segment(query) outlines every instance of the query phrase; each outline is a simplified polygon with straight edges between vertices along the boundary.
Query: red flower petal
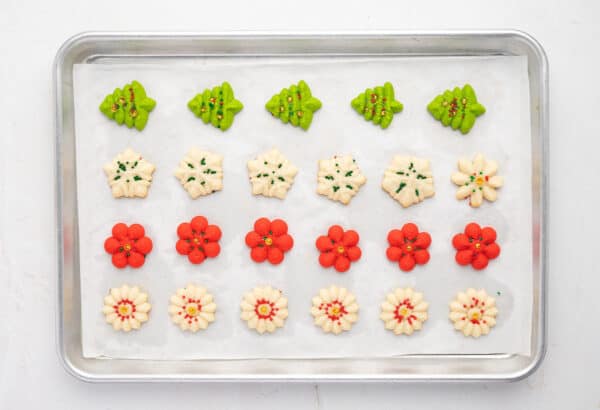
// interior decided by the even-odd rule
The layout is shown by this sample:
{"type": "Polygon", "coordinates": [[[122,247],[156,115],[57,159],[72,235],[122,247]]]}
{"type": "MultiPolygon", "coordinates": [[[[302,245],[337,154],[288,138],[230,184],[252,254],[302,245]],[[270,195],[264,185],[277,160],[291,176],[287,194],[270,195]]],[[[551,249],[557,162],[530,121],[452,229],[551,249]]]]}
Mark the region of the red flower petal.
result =
{"type": "Polygon", "coordinates": [[[395,262],[399,261],[402,255],[402,249],[398,247],[392,246],[387,248],[386,253],[387,258],[391,261],[395,262]]]}
{"type": "Polygon", "coordinates": [[[285,252],[290,250],[293,246],[293,239],[290,235],[286,234],[283,235],[276,238],[275,237],[274,245],[282,251],[285,252]]]}
{"type": "Polygon", "coordinates": [[[180,224],[179,225],[177,229],[177,234],[180,239],[191,239],[193,236],[192,228],[190,224],[190,223],[185,222],[180,224]]]}
{"type": "Polygon", "coordinates": [[[250,231],[252,232],[248,232],[245,238],[245,242],[248,247],[253,248],[257,246],[259,246],[257,245],[263,242],[263,241],[262,237],[257,233],[254,231],[250,231]]]}
{"type": "Polygon", "coordinates": [[[459,233],[454,236],[452,240],[453,247],[458,250],[462,250],[469,249],[470,247],[470,243],[469,239],[466,234],[459,233]]]}
{"type": "Polygon", "coordinates": [[[334,225],[329,228],[328,233],[328,237],[337,242],[341,241],[343,236],[344,232],[342,227],[338,225],[334,225]]]}
{"type": "Polygon", "coordinates": [[[475,257],[472,262],[472,267],[477,270],[480,270],[485,268],[488,264],[488,258],[482,253],[478,253],[475,257]]]}
{"type": "Polygon", "coordinates": [[[251,251],[251,259],[256,262],[259,263],[264,262],[267,258],[267,251],[266,247],[254,247],[251,251]]]}
{"type": "Polygon", "coordinates": [[[153,244],[150,238],[146,237],[142,237],[142,238],[138,240],[133,244],[133,248],[137,251],[144,255],[150,253],[153,247],[153,244]]]}
{"type": "Polygon", "coordinates": [[[358,243],[359,239],[359,236],[357,232],[353,230],[348,230],[343,234],[342,241],[343,245],[349,247],[354,246],[358,243]]]}
{"type": "Polygon", "coordinates": [[[413,245],[418,248],[422,249],[426,249],[430,246],[431,242],[431,236],[426,232],[419,232],[417,236],[415,241],[413,245]]]}
{"type": "Polygon", "coordinates": [[[198,249],[194,249],[188,254],[188,258],[191,263],[194,264],[198,264],[202,263],[205,259],[205,254],[201,251],[198,249]]]}
{"type": "Polygon", "coordinates": [[[332,240],[327,236],[319,236],[316,241],[316,246],[321,252],[325,252],[331,250],[333,247],[332,240]]]}
{"type": "Polygon", "coordinates": [[[396,229],[392,229],[388,234],[387,239],[389,244],[393,246],[399,246],[403,244],[404,244],[404,235],[401,230],[396,229]]]}
{"type": "Polygon", "coordinates": [[[120,240],[126,239],[128,236],[128,228],[126,224],[122,223],[118,223],[113,226],[112,231],[112,235],[116,238],[120,240]]]}
{"type": "Polygon", "coordinates": [[[254,222],[254,229],[258,234],[262,236],[266,236],[268,235],[270,230],[271,230],[271,222],[266,218],[260,218],[254,222]]]}
{"type": "Polygon", "coordinates": [[[129,226],[128,231],[128,237],[131,239],[138,239],[144,237],[145,233],[145,231],[142,225],[138,224],[133,224],[129,226]]]}
{"type": "Polygon", "coordinates": [[[356,261],[360,259],[362,253],[360,248],[355,246],[351,247],[346,250],[346,254],[350,261],[356,261]]]}
{"type": "Polygon", "coordinates": [[[424,249],[419,249],[421,250],[416,250],[413,254],[416,263],[421,265],[425,264],[429,261],[430,257],[430,255],[428,251],[424,249]]]}
{"type": "Polygon", "coordinates": [[[282,262],[284,258],[284,255],[282,251],[278,248],[274,247],[269,247],[267,253],[267,258],[270,263],[276,265],[282,262]]]}
{"type": "Polygon", "coordinates": [[[112,254],[118,252],[120,245],[120,241],[113,237],[110,237],[105,240],[104,244],[104,248],[107,253],[112,254]]]}
{"type": "Polygon", "coordinates": [[[182,255],[186,255],[190,253],[192,249],[192,245],[185,240],[181,239],[177,241],[176,245],[176,249],[178,253],[182,255]]]}
{"type": "Polygon", "coordinates": [[[142,266],[144,264],[145,260],[144,256],[140,253],[139,252],[131,251],[130,254],[131,255],[127,258],[128,264],[134,268],[138,268],[142,266]]]}
{"type": "Polygon", "coordinates": [[[126,267],[128,262],[125,253],[121,252],[117,252],[119,253],[114,253],[112,256],[112,262],[114,266],[121,269],[126,267]]]}
{"type": "Polygon", "coordinates": [[[474,239],[478,239],[481,235],[481,229],[479,225],[475,223],[470,223],[466,225],[464,233],[470,238],[474,239]]]}
{"type": "Polygon", "coordinates": [[[286,222],[280,219],[276,219],[271,222],[271,230],[274,236],[280,236],[288,233],[288,227],[286,222]]]}
{"type": "Polygon", "coordinates": [[[208,223],[207,219],[203,216],[197,216],[192,219],[190,224],[192,229],[198,233],[200,232],[204,232],[208,224],[208,223]]]}
{"type": "Polygon", "coordinates": [[[208,225],[205,230],[205,239],[207,239],[212,242],[214,242],[219,241],[222,235],[222,233],[219,227],[215,225],[208,225]]]}
{"type": "Polygon", "coordinates": [[[485,244],[490,244],[496,241],[497,236],[496,232],[493,228],[489,227],[484,227],[481,231],[481,236],[485,244]]]}
{"type": "Polygon", "coordinates": [[[499,256],[500,252],[500,247],[497,243],[492,243],[484,247],[483,251],[487,258],[492,259],[493,259],[499,256]]]}
{"type": "Polygon", "coordinates": [[[469,249],[465,249],[467,250],[460,250],[456,253],[455,258],[456,262],[460,265],[467,265],[472,262],[471,261],[473,257],[473,251],[469,249]]]}
{"type": "Polygon", "coordinates": [[[347,257],[343,256],[338,256],[336,260],[335,261],[334,268],[339,272],[346,272],[350,267],[351,263],[349,259],[347,257]]]}
{"type": "Polygon", "coordinates": [[[413,223],[407,223],[402,227],[402,231],[405,237],[410,240],[414,240],[417,236],[419,231],[418,232],[418,227],[413,223]]]}
{"type": "Polygon", "coordinates": [[[325,252],[327,253],[321,253],[319,257],[319,261],[320,265],[326,268],[333,266],[336,260],[336,256],[334,253],[330,252],[325,252]]]}
{"type": "Polygon", "coordinates": [[[206,243],[203,247],[206,256],[212,258],[218,256],[220,252],[220,245],[216,242],[208,242],[210,243],[206,243]]]}
{"type": "Polygon", "coordinates": [[[399,262],[400,269],[404,271],[411,271],[414,267],[416,263],[415,260],[412,255],[408,254],[402,257],[399,262]]]}

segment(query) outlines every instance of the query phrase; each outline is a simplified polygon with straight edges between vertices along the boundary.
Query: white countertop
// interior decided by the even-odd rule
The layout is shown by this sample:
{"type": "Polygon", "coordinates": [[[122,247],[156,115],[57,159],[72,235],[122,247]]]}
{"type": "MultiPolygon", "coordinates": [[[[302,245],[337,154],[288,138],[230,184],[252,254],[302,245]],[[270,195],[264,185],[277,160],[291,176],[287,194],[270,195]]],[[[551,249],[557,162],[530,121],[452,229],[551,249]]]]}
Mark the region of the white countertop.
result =
{"type": "Polygon", "coordinates": [[[347,0],[339,5],[322,1],[287,2],[195,2],[179,8],[175,2],[94,2],[40,1],[38,5],[12,0],[0,2],[0,143],[0,286],[6,296],[0,300],[0,409],[110,409],[133,408],[157,409],[302,408],[433,408],[588,409],[600,407],[600,357],[598,353],[600,300],[598,296],[600,274],[593,266],[598,246],[594,234],[600,224],[596,214],[599,184],[596,180],[600,130],[597,80],[600,74],[599,2],[511,0],[499,2],[439,1],[430,6],[418,1],[409,5],[396,1],[365,2],[347,0]],[[547,358],[532,377],[517,383],[446,384],[434,383],[408,384],[122,384],[93,385],[76,381],[61,368],[55,349],[55,271],[53,127],[52,60],[62,42],[75,33],[91,30],[190,31],[271,29],[275,30],[444,29],[467,29],[513,28],[527,31],[542,43],[550,61],[550,220],[549,325],[547,358]]]}

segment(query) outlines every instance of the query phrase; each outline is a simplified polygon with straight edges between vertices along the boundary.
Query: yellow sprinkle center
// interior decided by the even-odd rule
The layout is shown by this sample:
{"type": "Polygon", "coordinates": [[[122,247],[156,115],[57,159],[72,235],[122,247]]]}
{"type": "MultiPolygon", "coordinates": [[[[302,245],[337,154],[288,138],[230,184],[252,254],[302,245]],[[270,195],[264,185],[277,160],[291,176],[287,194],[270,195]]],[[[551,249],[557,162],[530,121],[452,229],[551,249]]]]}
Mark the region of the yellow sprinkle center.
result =
{"type": "Polygon", "coordinates": [[[403,316],[407,316],[408,312],[407,308],[405,307],[404,307],[400,309],[399,313],[403,316]]]}
{"type": "Polygon", "coordinates": [[[343,254],[345,252],[345,248],[342,246],[338,246],[337,251],[338,253],[343,254]]]}
{"type": "Polygon", "coordinates": [[[480,243],[476,243],[475,246],[476,249],[480,249],[481,245],[480,243]]]}
{"type": "Polygon", "coordinates": [[[331,307],[330,314],[331,316],[335,316],[339,315],[340,311],[340,307],[336,305],[331,307]]]}
{"type": "Polygon", "coordinates": [[[270,306],[266,304],[262,304],[264,305],[259,306],[258,310],[261,315],[268,315],[270,312],[270,306]]]}
{"type": "Polygon", "coordinates": [[[475,179],[475,183],[479,186],[482,186],[484,184],[485,180],[482,176],[480,176],[475,179]]]}
{"type": "Polygon", "coordinates": [[[272,238],[268,237],[264,240],[264,241],[267,246],[271,246],[273,243],[273,242],[272,238]]]}
{"type": "Polygon", "coordinates": [[[198,311],[198,308],[196,304],[191,304],[186,307],[186,312],[189,316],[193,316],[197,315],[198,311]]]}
{"type": "Polygon", "coordinates": [[[131,246],[130,244],[126,244],[125,246],[124,244],[124,249],[125,251],[129,251],[131,250],[131,246]]]}
{"type": "Polygon", "coordinates": [[[119,312],[122,316],[126,316],[130,314],[131,313],[131,309],[130,305],[126,304],[119,306],[119,312]]]}
{"type": "Polygon", "coordinates": [[[298,111],[297,114],[298,117],[302,117],[303,115],[303,111],[298,111]]]}
{"type": "Polygon", "coordinates": [[[133,109],[135,110],[131,110],[130,113],[131,117],[135,117],[133,118],[137,117],[138,113],[137,110],[133,109]]]}
{"type": "Polygon", "coordinates": [[[406,247],[407,251],[412,251],[412,247],[413,246],[409,245],[406,247]]]}

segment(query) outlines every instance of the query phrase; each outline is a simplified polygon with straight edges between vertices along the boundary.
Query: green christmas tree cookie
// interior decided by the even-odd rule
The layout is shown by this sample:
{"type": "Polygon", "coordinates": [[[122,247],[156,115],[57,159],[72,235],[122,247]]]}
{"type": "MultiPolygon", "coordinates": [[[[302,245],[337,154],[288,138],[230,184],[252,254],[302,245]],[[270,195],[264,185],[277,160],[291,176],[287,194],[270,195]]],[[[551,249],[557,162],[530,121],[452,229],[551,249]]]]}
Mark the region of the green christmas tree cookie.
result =
{"type": "Polygon", "coordinates": [[[378,86],[373,89],[367,89],[352,100],[351,105],[357,112],[363,116],[366,121],[372,121],[374,125],[379,125],[382,129],[386,129],[392,121],[395,113],[402,111],[403,106],[399,101],[395,100],[394,90],[391,82],[387,82],[382,86],[378,86]]]}
{"type": "Polygon", "coordinates": [[[207,89],[201,94],[197,94],[193,99],[188,102],[189,109],[206,124],[210,123],[215,127],[223,131],[227,130],[232,125],[235,114],[242,110],[243,106],[241,102],[235,99],[233,90],[231,86],[228,82],[223,82],[221,86],[215,86],[212,90],[207,89]]]}
{"type": "Polygon", "coordinates": [[[274,116],[278,118],[284,123],[290,123],[294,126],[299,126],[306,131],[311,125],[314,112],[321,108],[321,101],[312,96],[309,86],[302,80],[296,85],[292,85],[288,88],[282,89],[280,93],[273,96],[266,104],[266,109],[274,116]]]}
{"type": "Polygon", "coordinates": [[[101,112],[109,118],[115,121],[120,125],[124,124],[130,128],[134,127],[141,132],[146,125],[148,120],[149,114],[154,108],[156,104],[155,100],[147,97],[144,87],[138,82],[134,80],[130,84],[126,84],[122,89],[116,88],[112,94],[107,95],[99,107],[101,112]]]}
{"type": "Polygon", "coordinates": [[[445,126],[449,125],[455,130],[459,129],[463,134],[467,134],[473,126],[477,117],[485,113],[485,108],[482,104],[478,103],[476,95],[471,85],[467,84],[461,89],[457,86],[452,91],[446,90],[443,94],[436,96],[432,102],[427,106],[428,111],[445,126]]]}

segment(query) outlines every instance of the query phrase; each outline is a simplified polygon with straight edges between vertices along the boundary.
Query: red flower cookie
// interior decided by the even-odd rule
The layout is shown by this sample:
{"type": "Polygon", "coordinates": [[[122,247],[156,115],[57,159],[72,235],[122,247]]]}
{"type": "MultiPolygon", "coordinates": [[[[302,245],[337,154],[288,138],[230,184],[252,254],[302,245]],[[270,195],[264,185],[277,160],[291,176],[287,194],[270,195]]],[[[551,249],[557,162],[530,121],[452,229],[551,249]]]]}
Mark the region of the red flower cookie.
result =
{"type": "Polygon", "coordinates": [[[398,262],[400,269],[407,272],[412,270],[416,264],[422,265],[427,263],[430,259],[430,255],[427,249],[431,243],[431,236],[426,232],[419,232],[418,227],[413,223],[408,223],[403,226],[401,230],[394,229],[389,232],[387,238],[390,246],[387,248],[386,255],[390,261],[398,262]]]}
{"type": "Polygon", "coordinates": [[[329,228],[327,236],[321,236],[316,239],[316,247],[321,253],[319,257],[319,263],[326,268],[333,266],[338,272],[346,272],[350,267],[351,263],[360,259],[361,255],[361,250],[357,245],[359,241],[359,236],[357,232],[353,230],[344,231],[343,228],[337,225],[334,225],[329,228]]]}
{"type": "Polygon", "coordinates": [[[104,244],[104,248],[106,252],[112,255],[112,262],[114,266],[121,269],[129,265],[134,268],[139,268],[144,264],[146,255],[151,252],[153,245],[151,239],[145,236],[145,231],[142,225],[138,224],[133,224],[129,226],[123,223],[116,223],[112,229],[112,236],[106,239],[104,244]]]}
{"type": "Polygon", "coordinates": [[[222,234],[220,228],[216,225],[209,225],[207,219],[203,216],[197,216],[192,219],[190,223],[185,222],[180,224],[177,229],[177,234],[179,238],[176,244],[176,249],[179,254],[188,256],[189,261],[193,264],[200,264],[207,258],[213,258],[219,255],[220,251],[219,241],[222,234]]]}
{"type": "Polygon", "coordinates": [[[253,261],[260,263],[267,260],[272,264],[276,265],[280,263],[284,260],[284,253],[293,248],[293,238],[288,233],[288,227],[286,222],[280,219],[275,219],[272,221],[263,217],[255,221],[253,231],[248,232],[245,238],[246,245],[251,249],[250,255],[253,261]]]}
{"type": "Polygon", "coordinates": [[[477,223],[469,223],[465,228],[464,233],[456,234],[453,238],[452,243],[457,252],[455,258],[456,262],[460,265],[466,265],[471,264],[474,269],[479,270],[484,269],[488,264],[489,260],[497,257],[500,253],[500,249],[499,245],[495,243],[496,239],[496,231],[491,227],[487,227],[481,228],[477,223]]]}

